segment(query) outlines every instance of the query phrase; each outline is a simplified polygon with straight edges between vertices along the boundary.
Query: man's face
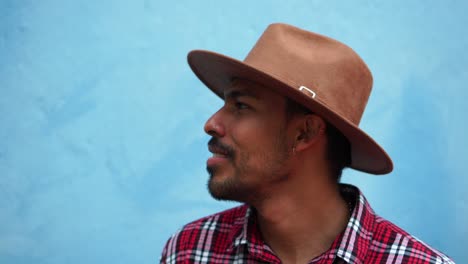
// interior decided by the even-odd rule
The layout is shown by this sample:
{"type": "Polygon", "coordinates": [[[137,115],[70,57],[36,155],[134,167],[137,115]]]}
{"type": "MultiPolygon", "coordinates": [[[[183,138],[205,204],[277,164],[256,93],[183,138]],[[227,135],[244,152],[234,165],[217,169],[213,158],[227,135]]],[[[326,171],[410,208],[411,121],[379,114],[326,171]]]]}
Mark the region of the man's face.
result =
{"type": "Polygon", "coordinates": [[[207,160],[207,169],[210,174],[208,186],[211,195],[217,199],[250,202],[255,199],[261,199],[263,195],[267,194],[270,187],[287,179],[289,172],[287,164],[292,148],[293,142],[288,142],[288,123],[286,119],[286,99],[282,96],[271,91],[257,84],[243,80],[238,80],[230,87],[224,91],[225,105],[205,123],[205,131],[213,137],[209,142],[209,149],[214,155],[207,160]]]}

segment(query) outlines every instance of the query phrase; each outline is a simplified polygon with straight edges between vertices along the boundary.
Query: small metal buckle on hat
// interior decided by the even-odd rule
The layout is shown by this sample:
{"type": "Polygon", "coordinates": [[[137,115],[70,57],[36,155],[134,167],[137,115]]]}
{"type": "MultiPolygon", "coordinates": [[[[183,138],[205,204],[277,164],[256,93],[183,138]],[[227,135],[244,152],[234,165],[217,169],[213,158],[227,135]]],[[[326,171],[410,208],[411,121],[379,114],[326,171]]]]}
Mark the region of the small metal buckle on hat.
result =
{"type": "Polygon", "coordinates": [[[300,91],[307,95],[313,97],[311,98],[315,98],[316,95],[317,94],[305,86],[300,86],[299,88],[299,92],[300,91]]]}

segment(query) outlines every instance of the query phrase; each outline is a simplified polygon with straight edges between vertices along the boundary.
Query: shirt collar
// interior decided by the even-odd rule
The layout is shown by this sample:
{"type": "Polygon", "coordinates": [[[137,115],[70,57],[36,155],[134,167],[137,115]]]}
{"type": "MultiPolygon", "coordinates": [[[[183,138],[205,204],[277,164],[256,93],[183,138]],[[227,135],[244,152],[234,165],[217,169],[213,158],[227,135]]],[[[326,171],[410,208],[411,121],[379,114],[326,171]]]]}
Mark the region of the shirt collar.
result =
{"type": "MultiPolygon", "coordinates": [[[[342,234],[337,237],[329,250],[316,258],[328,257],[324,255],[332,257],[338,257],[349,263],[363,263],[371,242],[373,235],[373,229],[375,221],[375,214],[363,194],[357,187],[347,184],[340,184],[340,191],[344,199],[353,206],[352,212],[346,228],[342,234]]],[[[236,221],[231,231],[232,244],[229,250],[233,249],[240,246],[247,246],[250,253],[260,257],[264,256],[265,251],[272,253],[271,249],[264,242],[257,224],[254,208],[245,205],[245,212],[244,216],[236,221]]]]}
{"type": "Polygon", "coordinates": [[[354,196],[354,208],[345,230],[340,237],[341,240],[337,249],[336,255],[349,263],[363,263],[369,248],[372,240],[375,221],[375,214],[364,195],[362,193],[357,187],[347,184],[340,184],[340,190],[345,200],[350,201],[354,196]]]}
{"type": "Polygon", "coordinates": [[[245,205],[245,214],[243,218],[240,219],[239,218],[231,232],[234,238],[232,245],[228,250],[233,250],[238,247],[247,247],[248,252],[253,256],[264,261],[269,262],[276,257],[273,252],[268,245],[264,242],[260,231],[258,227],[257,221],[256,212],[255,208],[245,205]]]}

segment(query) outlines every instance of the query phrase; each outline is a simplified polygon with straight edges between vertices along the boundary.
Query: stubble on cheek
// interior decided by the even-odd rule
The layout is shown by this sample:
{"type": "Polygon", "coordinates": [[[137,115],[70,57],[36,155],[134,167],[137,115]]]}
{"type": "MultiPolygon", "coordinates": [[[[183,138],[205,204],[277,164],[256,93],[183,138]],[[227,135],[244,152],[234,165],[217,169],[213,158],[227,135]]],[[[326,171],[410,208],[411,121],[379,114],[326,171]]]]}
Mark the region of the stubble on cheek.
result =
{"type": "Polygon", "coordinates": [[[206,167],[209,174],[208,189],[213,198],[220,200],[226,200],[242,202],[248,201],[253,192],[252,188],[250,188],[249,183],[245,181],[246,172],[249,171],[248,166],[249,155],[245,152],[238,153],[237,160],[233,157],[229,159],[229,164],[222,165],[227,167],[221,168],[217,166],[206,167]]]}
{"type": "Polygon", "coordinates": [[[236,151],[233,151],[228,163],[219,166],[206,167],[209,174],[208,189],[211,195],[218,200],[230,200],[242,202],[246,202],[261,199],[262,193],[267,192],[269,186],[277,184],[288,180],[289,174],[286,162],[289,160],[291,153],[289,145],[287,144],[286,135],[280,131],[269,145],[264,145],[264,148],[252,142],[247,146],[243,146],[234,138],[232,138],[232,145],[236,146],[236,151]]]}

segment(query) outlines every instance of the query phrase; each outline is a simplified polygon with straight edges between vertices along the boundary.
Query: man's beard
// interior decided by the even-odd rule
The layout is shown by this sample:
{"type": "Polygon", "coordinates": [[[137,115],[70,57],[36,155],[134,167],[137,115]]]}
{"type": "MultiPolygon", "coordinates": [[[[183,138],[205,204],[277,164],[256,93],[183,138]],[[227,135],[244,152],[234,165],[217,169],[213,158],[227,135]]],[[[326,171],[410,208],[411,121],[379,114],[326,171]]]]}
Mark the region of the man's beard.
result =
{"type": "MultiPolygon", "coordinates": [[[[208,183],[208,189],[213,198],[217,200],[225,200],[249,203],[265,198],[261,194],[260,189],[265,184],[283,181],[289,176],[281,169],[288,158],[290,153],[286,143],[285,138],[281,135],[275,143],[275,147],[270,154],[264,153],[260,156],[267,157],[267,161],[262,164],[261,168],[252,168],[249,164],[250,157],[249,153],[236,151],[231,147],[220,142],[218,138],[214,137],[207,143],[223,150],[227,153],[226,157],[233,169],[232,175],[221,181],[216,181],[215,178],[220,169],[216,166],[208,166],[207,170],[210,176],[208,183]],[[253,184],[245,181],[245,176],[255,177],[252,174],[262,180],[253,184]]],[[[253,179],[246,179],[251,181],[253,179]]]]}
{"type": "Polygon", "coordinates": [[[207,170],[209,174],[208,189],[213,198],[217,200],[233,200],[237,201],[239,196],[242,186],[236,176],[238,175],[238,170],[235,164],[235,160],[236,156],[233,148],[223,143],[217,138],[213,136],[207,144],[213,146],[223,151],[228,161],[235,169],[235,176],[227,179],[221,182],[215,182],[214,178],[219,169],[217,166],[207,166],[207,170]]]}

